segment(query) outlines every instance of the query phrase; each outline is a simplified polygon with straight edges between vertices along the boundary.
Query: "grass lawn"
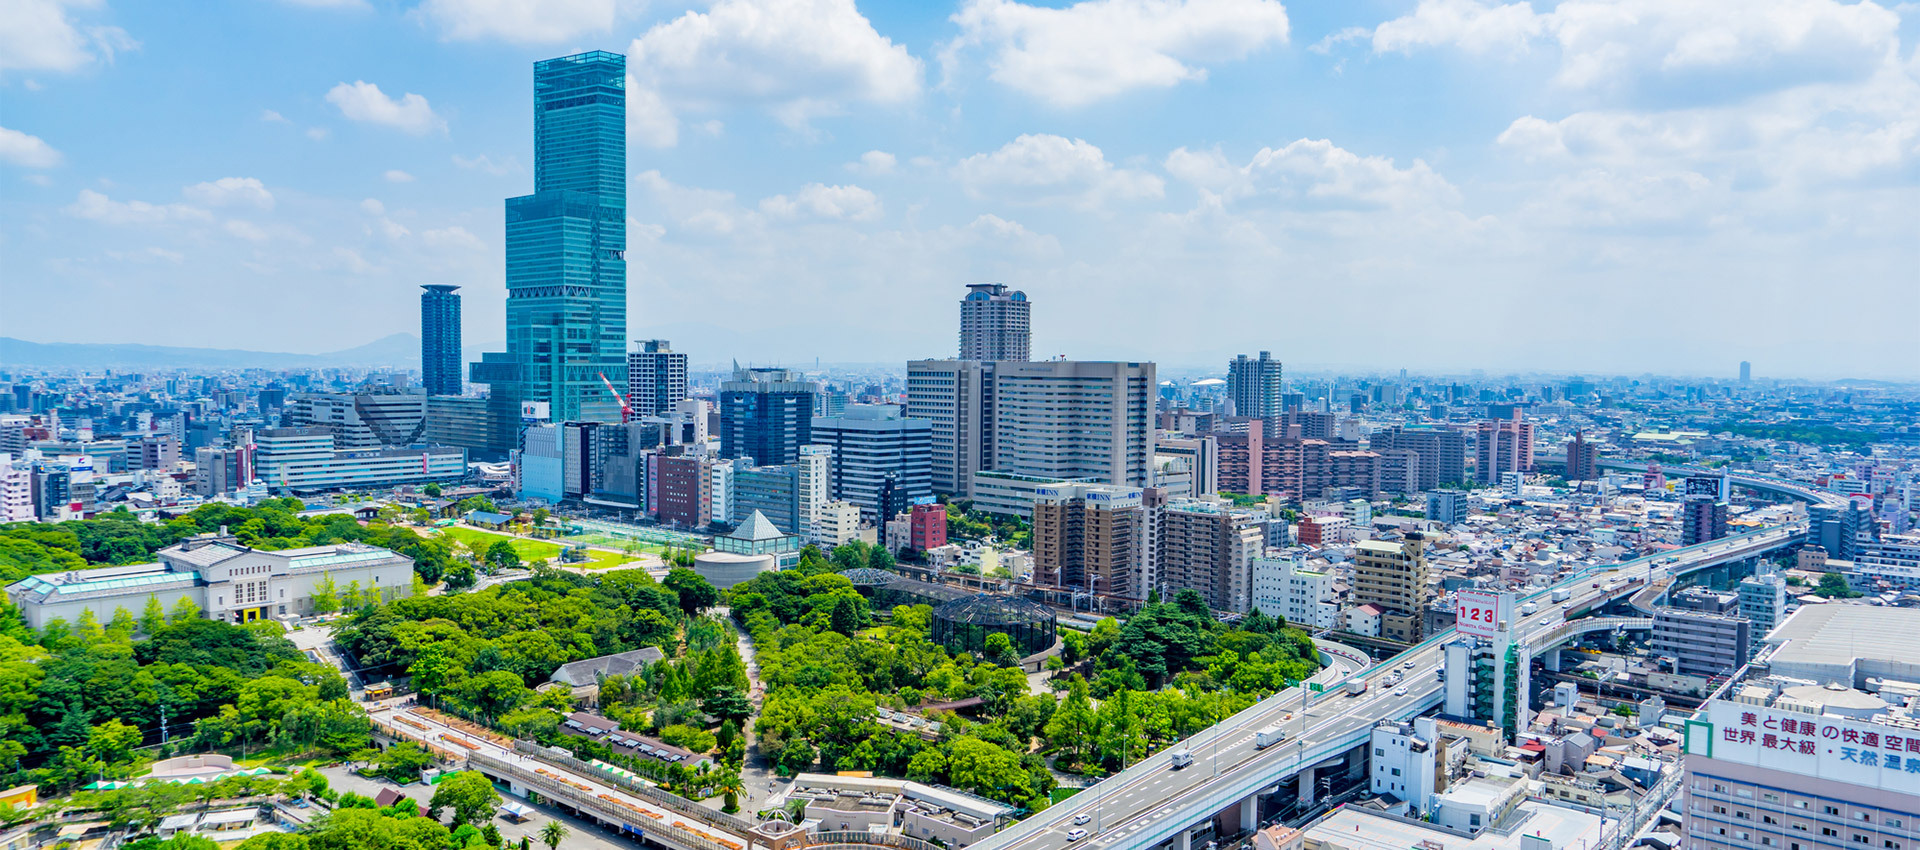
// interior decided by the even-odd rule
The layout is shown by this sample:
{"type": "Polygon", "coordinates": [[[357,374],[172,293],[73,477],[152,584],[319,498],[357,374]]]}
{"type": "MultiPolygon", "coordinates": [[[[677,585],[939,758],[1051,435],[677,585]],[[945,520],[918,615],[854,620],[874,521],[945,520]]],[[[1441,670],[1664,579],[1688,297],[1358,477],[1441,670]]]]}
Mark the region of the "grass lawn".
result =
{"type": "Polygon", "coordinates": [[[631,546],[636,554],[658,554],[666,548],[659,544],[631,540],[608,534],[588,533],[569,536],[563,539],[571,543],[577,543],[617,550],[624,552],[631,546]]]}
{"type": "Polygon", "coordinates": [[[562,547],[551,542],[521,538],[474,529],[457,527],[441,528],[442,534],[465,543],[478,555],[484,556],[485,551],[497,541],[508,540],[522,560],[530,561],[540,559],[557,560],[562,547]]]}

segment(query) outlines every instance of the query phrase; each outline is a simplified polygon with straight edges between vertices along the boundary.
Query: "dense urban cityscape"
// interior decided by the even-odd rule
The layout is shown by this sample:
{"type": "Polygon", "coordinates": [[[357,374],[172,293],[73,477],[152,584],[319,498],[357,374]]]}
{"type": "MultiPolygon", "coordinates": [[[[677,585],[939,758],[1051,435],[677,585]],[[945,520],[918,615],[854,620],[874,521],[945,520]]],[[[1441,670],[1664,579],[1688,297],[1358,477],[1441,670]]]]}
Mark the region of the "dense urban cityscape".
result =
{"type": "Polygon", "coordinates": [[[462,317],[476,280],[418,280],[418,350],[395,363],[187,366],[165,350],[79,353],[15,344],[0,381],[0,847],[272,850],[651,847],[672,850],[1163,848],[1170,850],[1911,850],[1920,835],[1920,380],[1774,378],[1765,343],[1679,375],[1424,369],[1416,347],[1399,369],[1294,369],[1284,324],[1224,363],[1162,368],[1147,338],[1130,361],[1036,355],[1034,340],[1085,296],[1018,279],[950,281],[950,312],[913,318],[925,353],[906,362],[745,364],[704,338],[635,339],[630,296],[629,56],[595,49],[534,63],[531,194],[504,199],[504,344],[469,360],[462,317]]]}

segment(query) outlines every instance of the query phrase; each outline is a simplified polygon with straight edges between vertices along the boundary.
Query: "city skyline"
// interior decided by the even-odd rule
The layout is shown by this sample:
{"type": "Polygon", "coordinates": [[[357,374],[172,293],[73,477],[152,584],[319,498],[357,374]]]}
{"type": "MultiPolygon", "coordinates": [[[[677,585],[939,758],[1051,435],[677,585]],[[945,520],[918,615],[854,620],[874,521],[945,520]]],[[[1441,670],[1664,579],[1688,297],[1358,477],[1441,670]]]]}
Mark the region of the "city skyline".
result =
{"type": "Polygon", "coordinates": [[[832,2],[743,25],[754,4],[728,0],[703,9],[668,6],[513,21],[451,1],[409,6],[286,4],[178,17],[125,4],[47,8],[39,29],[1,27],[1,241],[9,261],[0,334],[41,342],[111,342],[329,352],[416,327],[419,284],[462,286],[464,339],[494,345],[505,322],[504,234],[497,204],[533,183],[526,67],[535,60],[600,48],[630,57],[628,337],[672,339],[697,362],[895,362],[948,355],[954,295],[968,283],[1001,282],[1035,298],[1033,354],[1221,368],[1234,353],[1271,348],[1282,361],[1354,368],[1724,375],[1751,359],[1759,377],[1914,377],[1899,310],[1859,307],[1910,303],[1920,254],[1896,223],[1910,220],[1920,53],[1910,43],[1914,9],[1788,0],[1735,17],[1628,6],[1638,25],[1576,29],[1585,1],[1544,9],[1467,2],[1079,4],[1046,13],[1014,3],[971,2],[948,8],[832,2]],[[1447,342],[1418,352],[1366,344],[1382,338],[1447,342]],[[235,49],[188,52],[209,29],[235,49]],[[1783,317],[1844,334],[1781,333],[1783,317]],[[1125,62],[1102,62],[1086,49],[1104,37],[1125,62]],[[365,42],[356,51],[321,50],[334,38],[365,42]],[[253,73],[279,62],[298,73],[253,73]]]}

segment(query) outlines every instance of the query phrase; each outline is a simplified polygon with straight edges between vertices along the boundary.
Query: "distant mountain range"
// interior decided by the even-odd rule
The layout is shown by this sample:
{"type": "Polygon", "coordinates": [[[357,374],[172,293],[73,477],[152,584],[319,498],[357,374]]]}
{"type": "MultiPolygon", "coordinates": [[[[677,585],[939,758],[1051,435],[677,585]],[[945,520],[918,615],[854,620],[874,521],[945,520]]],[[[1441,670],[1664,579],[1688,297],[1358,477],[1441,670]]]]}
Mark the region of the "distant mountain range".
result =
{"type": "Polygon", "coordinates": [[[39,343],[0,336],[0,366],[9,366],[95,370],[131,370],[185,368],[205,369],[363,367],[420,368],[420,338],[410,333],[396,333],[356,347],[322,354],[305,354],[131,344],[93,344],[39,343]]]}

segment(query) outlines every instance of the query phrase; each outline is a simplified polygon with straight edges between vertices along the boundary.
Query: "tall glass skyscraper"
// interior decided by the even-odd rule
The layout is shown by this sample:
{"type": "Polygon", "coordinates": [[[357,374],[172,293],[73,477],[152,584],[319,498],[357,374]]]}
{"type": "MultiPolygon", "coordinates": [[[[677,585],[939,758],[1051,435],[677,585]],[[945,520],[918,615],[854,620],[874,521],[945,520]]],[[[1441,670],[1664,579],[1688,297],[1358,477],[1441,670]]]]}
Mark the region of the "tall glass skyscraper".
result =
{"type": "Polygon", "coordinates": [[[457,285],[425,284],[421,297],[421,327],[423,384],[428,395],[460,395],[462,390],[460,370],[461,342],[461,303],[457,285]]]}
{"type": "Polygon", "coordinates": [[[619,404],[601,381],[602,373],[615,386],[626,385],[626,229],[625,56],[596,51],[536,62],[534,88],[535,192],[506,200],[507,352],[486,354],[470,373],[474,383],[488,383],[498,415],[519,417],[521,402],[547,402],[553,421],[619,421],[619,404]]]}

